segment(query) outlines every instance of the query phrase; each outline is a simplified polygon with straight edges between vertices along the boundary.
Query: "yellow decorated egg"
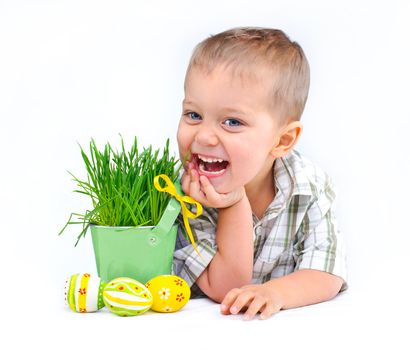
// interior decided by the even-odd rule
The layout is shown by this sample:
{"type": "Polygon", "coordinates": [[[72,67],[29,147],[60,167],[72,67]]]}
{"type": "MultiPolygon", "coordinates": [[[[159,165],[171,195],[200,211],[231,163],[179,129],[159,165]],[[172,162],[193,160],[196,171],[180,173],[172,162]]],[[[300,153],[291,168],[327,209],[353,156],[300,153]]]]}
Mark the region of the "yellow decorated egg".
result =
{"type": "Polygon", "coordinates": [[[102,291],[105,285],[97,275],[86,273],[79,273],[73,275],[65,281],[64,296],[66,304],[74,311],[83,313],[88,312],[93,312],[101,309],[104,305],[102,298],[102,291]]]}
{"type": "Polygon", "coordinates": [[[162,312],[166,313],[178,311],[189,301],[191,293],[190,288],[186,281],[178,276],[172,275],[160,275],[146,282],[146,285],[153,297],[153,302],[151,309],[158,312],[162,312]]]}
{"type": "Polygon", "coordinates": [[[108,282],[103,291],[103,297],[104,303],[111,312],[120,316],[134,316],[139,315],[147,311],[151,307],[153,300],[151,293],[142,283],[130,278],[120,277],[108,282]]]}

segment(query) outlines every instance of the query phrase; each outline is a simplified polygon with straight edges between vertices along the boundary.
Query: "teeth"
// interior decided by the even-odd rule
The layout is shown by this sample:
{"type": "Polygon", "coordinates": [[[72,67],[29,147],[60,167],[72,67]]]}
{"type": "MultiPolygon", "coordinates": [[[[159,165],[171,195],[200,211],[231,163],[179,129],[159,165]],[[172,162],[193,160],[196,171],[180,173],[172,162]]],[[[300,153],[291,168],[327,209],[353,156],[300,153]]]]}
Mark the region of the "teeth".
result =
{"type": "Polygon", "coordinates": [[[211,163],[216,162],[220,162],[220,163],[224,161],[223,159],[215,158],[207,158],[202,156],[198,154],[198,158],[205,162],[211,163]]]}
{"type": "Polygon", "coordinates": [[[199,168],[203,173],[206,173],[216,175],[222,174],[227,169],[221,169],[223,170],[213,172],[207,171],[206,172],[205,168],[203,164],[201,164],[200,163],[199,168]]]}

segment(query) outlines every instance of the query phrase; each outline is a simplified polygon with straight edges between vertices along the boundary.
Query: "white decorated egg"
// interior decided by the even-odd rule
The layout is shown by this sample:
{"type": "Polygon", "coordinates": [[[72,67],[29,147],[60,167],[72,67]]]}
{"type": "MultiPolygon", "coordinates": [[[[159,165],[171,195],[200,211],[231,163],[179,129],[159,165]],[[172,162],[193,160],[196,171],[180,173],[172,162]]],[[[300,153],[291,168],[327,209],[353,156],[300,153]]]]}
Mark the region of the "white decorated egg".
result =
{"type": "Polygon", "coordinates": [[[102,308],[104,305],[102,298],[102,291],[105,285],[97,275],[92,275],[89,273],[79,273],[73,275],[65,281],[64,296],[66,304],[74,311],[83,313],[86,312],[94,312],[102,308]]]}

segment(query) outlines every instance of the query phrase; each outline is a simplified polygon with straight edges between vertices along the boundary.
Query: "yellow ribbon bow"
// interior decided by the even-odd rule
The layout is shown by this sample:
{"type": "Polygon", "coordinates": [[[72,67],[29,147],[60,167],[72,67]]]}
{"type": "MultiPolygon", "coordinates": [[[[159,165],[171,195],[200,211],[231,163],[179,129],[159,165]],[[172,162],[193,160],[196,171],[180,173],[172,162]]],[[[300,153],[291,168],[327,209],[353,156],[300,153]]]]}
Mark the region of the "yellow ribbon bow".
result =
{"type": "Polygon", "coordinates": [[[180,203],[182,211],[184,225],[187,232],[189,238],[196,252],[200,255],[195,242],[189,223],[188,218],[194,219],[202,215],[203,209],[201,204],[190,197],[185,195],[183,196],[178,193],[175,186],[167,175],[163,174],[154,177],[154,185],[157,190],[161,192],[166,192],[176,198],[180,203]],[[187,207],[186,203],[195,205],[197,209],[196,213],[191,212],[187,207]],[[164,180],[166,184],[166,187],[161,187],[159,180],[160,178],[164,180]]]}

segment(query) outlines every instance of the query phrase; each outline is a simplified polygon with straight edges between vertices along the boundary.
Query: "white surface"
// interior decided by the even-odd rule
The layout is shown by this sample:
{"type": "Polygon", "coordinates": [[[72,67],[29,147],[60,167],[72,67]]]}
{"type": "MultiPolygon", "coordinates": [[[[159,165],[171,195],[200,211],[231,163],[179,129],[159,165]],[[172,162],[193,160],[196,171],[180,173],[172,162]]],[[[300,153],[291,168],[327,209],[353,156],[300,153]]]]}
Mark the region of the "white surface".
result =
{"type": "Polygon", "coordinates": [[[199,349],[208,347],[202,333],[214,348],[220,343],[233,347],[281,346],[316,349],[382,345],[394,349],[409,348],[402,317],[408,315],[409,266],[408,253],[410,229],[407,220],[409,211],[410,145],[408,134],[410,128],[408,103],[410,74],[410,9],[408,1],[205,1],[40,1],[0,1],[0,145],[2,152],[0,211],[1,219],[0,263],[2,276],[0,320],[6,323],[5,334],[15,345],[49,343],[71,348],[81,343],[117,345],[126,338],[145,343],[153,341],[167,348],[185,348],[184,340],[199,349]],[[348,293],[328,303],[284,312],[267,321],[242,322],[236,317],[221,317],[217,306],[205,301],[192,301],[182,313],[167,315],[148,314],[138,318],[122,319],[105,312],[88,315],[77,315],[64,308],[60,293],[65,277],[77,272],[95,272],[90,236],[73,249],[77,230],[73,227],[61,237],[55,236],[72,211],[80,212],[88,208],[88,201],[73,193],[74,186],[66,169],[81,177],[84,173],[77,142],[86,147],[92,136],[100,145],[108,141],[118,144],[120,132],[129,145],[135,134],[143,145],[162,146],[168,136],[176,153],[175,133],[180,112],[185,68],[194,45],[207,36],[232,27],[245,25],[281,28],[302,45],[311,64],[312,80],[310,95],[303,119],[305,131],[298,149],[321,165],[333,177],[338,189],[338,216],[340,227],[346,236],[349,255],[350,288],[348,293]]]}
{"type": "Polygon", "coordinates": [[[374,298],[374,294],[363,295],[352,289],[352,291],[341,295],[329,302],[281,312],[267,320],[243,321],[240,316],[220,316],[218,305],[207,299],[191,300],[181,311],[171,314],[161,314],[150,311],[140,316],[124,318],[116,316],[104,308],[95,313],[79,314],[61,306],[54,308],[52,303],[44,311],[39,303],[32,312],[13,318],[7,326],[11,331],[6,332],[3,339],[12,341],[13,348],[19,348],[23,345],[35,345],[45,347],[57,346],[61,349],[86,348],[107,348],[128,346],[140,348],[147,346],[154,349],[182,349],[193,348],[201,350],[229,348],[234,349],[251,349],[285,347],[289,349],[369,349],[373,348],[408,349],[409,342],[406,338],[407,325],[397,317],[408,317],[402,310],[403,304],[396,299],[387,302],[386,298],[374,298]]]}

